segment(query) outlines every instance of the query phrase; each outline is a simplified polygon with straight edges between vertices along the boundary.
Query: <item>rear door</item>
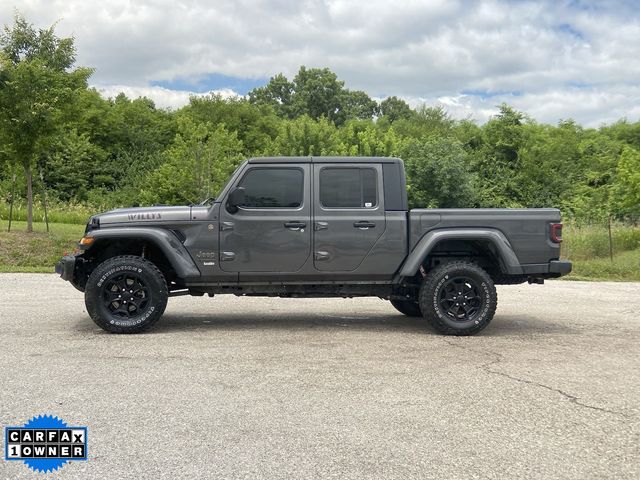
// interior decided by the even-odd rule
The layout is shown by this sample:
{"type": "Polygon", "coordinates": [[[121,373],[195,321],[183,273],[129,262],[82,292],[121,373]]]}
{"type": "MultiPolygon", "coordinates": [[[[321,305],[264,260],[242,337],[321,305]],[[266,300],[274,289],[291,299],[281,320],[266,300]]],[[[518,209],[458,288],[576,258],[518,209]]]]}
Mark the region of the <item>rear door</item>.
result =
{"type": "Polygon", "coordinates": [[[314,266],[318,271],[331,271],[355,272],[386,228],[381,164],[340,163],[342,164],[313,164],[314,172],[314,266]]]}
{"type": "Polygon", "coordinates": [[[230,190],[237,186],[245,188],[246,202],[236,213],[230,213],[222,204],[220,216],[220,269],[230,272],[296,272],[302,267],[309,257],[311,250],[310,164],[288,164],[268,165],[250,164],[230,190]]]}

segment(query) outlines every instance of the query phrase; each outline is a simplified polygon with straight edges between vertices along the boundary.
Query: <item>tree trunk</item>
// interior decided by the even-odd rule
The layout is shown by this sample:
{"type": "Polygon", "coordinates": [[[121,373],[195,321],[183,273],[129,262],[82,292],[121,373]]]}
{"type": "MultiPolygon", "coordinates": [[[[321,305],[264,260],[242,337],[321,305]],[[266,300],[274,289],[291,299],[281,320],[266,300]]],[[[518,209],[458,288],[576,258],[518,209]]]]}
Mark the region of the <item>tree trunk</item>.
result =
{"type": "Polygon", "coordinates": [[[31,165],[25,166],[25,171],[27,186],[27,232],[29,233],[33,232],[33,197],[32,178],[32,174],[31,165]]]}

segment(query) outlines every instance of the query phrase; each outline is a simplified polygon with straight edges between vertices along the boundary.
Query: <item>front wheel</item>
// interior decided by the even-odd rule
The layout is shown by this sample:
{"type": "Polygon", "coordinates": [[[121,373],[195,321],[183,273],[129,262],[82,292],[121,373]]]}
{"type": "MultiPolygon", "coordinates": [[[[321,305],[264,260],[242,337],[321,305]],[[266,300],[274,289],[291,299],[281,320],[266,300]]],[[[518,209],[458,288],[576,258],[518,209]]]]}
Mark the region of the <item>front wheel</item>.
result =
{"type": "Polygon", "coordinates": [[[425,277],[419,293],[419,305],[424,316],[435,329],[444,334],[451,335],[474,335],[488,326],[494,316],[497,305],[497,294],[493,281],[486,271],[474,263],[466,261],[456,261],[438,266],[425,277]]]}
{"type": "Polygon", "coordinates": [[[112,333],[138,333],[152,326],[162,315],[166,307],[168,297],[167,284],[161,271],[152,263],[142,257],[134,256],[119,256],[107,260],[102,263],[91,273],[85,288],[85,304],[88,312],[94,322],[103,329],[112,333]]]}

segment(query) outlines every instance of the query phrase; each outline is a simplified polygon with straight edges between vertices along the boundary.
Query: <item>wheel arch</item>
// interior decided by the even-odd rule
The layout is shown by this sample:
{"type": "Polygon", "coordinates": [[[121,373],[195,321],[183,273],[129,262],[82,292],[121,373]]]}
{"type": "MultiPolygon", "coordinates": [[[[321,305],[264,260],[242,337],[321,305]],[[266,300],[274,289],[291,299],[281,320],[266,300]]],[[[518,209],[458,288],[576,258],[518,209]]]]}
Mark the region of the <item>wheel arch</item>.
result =
{"type": "Polygon", "coordinates": [[[442,229],[430,231],[421,238],[402,265],[399,273],[399,277],[411,277],[416,275],[421,266],[433,255],[441,251],[446,252],[447,245],[466,245],[476,251],[480,251],[497,264],[498,273],[510,275],[518,275],[523,273],[520,263],[510,244],[504,234],[498,230],[485,228],[481,229],[442,229]]]}
{"type": "Polygon", "coordinates": [[[143,256],[153,262],[168,277],[173,276],[183,279],[199,277],[200,272],[185,247],[174,233],[169,230],[145,228],[112,228],[92,231],[90,236],[94,238],[93,242],[84,252],[83,257],[95,259],[100,262],[118,255],[129,254],[143,256]]]}

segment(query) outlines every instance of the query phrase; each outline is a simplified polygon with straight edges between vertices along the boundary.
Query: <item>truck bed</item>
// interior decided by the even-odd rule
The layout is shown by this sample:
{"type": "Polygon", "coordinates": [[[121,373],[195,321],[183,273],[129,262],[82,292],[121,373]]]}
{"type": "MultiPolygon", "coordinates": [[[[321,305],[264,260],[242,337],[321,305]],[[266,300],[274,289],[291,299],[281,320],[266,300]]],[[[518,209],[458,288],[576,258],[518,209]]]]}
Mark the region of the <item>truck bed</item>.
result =
{"type": "Polygon", "coordinates": [[[501,231],[509,240],[511,246],[521,264],[534,264],[546,262],[559,258],[560,250],[559,245],[550,241],[550,224],[560,222],[560,210],[551,208],[541,208],[539,209],[414,209],[409,212],[409,246],[410,252],[425,234],[435,229],[448,228],[489,228],[501,231]]]}

